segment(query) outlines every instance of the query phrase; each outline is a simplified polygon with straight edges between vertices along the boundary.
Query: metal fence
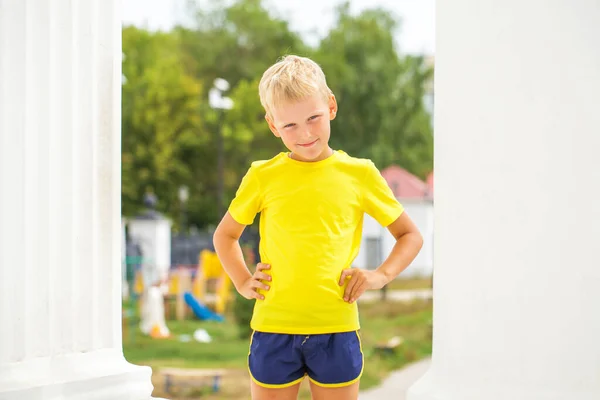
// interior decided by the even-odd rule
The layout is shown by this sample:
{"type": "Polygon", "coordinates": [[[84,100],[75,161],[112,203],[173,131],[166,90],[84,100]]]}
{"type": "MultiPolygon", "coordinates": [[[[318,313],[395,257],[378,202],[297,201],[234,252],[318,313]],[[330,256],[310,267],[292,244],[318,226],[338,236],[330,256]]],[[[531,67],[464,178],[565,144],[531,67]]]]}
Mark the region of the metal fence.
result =
{"type": "MultiPolygon", "coordinates": [[[[182,266],[194,266],[198,264],[198,258],[201,251],[207,249],[214,252],[213,240],[213,236],[211,232],[201,231],[195,231],[189,234],[175,233],[171,236],[171,267],[182,266]]],[[[126,238],[126,258],[129,264],[141,264],[144,257],[141,250],[141,246],[130,237],[126,238]],[[134,261],[139,259],[139,263],[134,261]]],[[[250,247],[254,254],[255,259],[259,260],[258,250],[259,240],[259,236],[257,231],[251,228],[247,228],[240,239],[240,243],[250,247]]]]}

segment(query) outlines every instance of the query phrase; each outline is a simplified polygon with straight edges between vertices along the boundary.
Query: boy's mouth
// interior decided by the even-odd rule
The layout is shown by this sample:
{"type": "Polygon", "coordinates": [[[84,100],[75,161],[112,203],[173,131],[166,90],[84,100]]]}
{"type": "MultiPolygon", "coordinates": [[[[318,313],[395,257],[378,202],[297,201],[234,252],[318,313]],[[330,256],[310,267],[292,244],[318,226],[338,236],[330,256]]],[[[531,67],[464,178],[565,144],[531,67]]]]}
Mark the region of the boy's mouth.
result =
{"type": "Polygon", "coordinates": [[[314,141],[304,144],[298,144],[299,146],[307,148],[308,147],[310,147],[315,144],[318,140],[319,139],[315,139],[314,141]]]}

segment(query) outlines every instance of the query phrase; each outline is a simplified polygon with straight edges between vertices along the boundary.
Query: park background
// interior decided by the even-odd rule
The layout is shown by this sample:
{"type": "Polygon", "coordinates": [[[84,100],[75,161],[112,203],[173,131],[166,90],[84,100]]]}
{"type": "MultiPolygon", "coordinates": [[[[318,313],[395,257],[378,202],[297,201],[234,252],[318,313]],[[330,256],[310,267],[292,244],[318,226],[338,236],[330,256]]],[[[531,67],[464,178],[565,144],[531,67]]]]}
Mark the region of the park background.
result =
{"type": "MultiPolygon", "coordinates": [[[[398,281],[391,284],[380,294],[367,296],[360,302],[364,352],[367,360],[362,389],[376,387],[392,371],[431,353],[431,276],[433,268],[433,4],[345,1],[277,3],[257,0],[144,2],[124,1],[122,40],[122,187],[124,299],[124,353],[129,362],[152,366],[155,395],[173,398],[247,398],[249,385],[246,364],[252,303],[237,296],[215,258],[211,235],[251,161],[270,158],[286,148],[269,132],[258,96],[258,82],[265,69],[287,53],[311,57],[322,66],[341,109],[332,124],[331,147],[373,160],[427,239],[421,255],[398,281]]],[[[392,236],[366,216],[361,251],[353,266],[374,269],[393,245],[392,236]]],[[[257,259],[257,226],[251,226],[243,238],[250,269],[257,259]]]]}

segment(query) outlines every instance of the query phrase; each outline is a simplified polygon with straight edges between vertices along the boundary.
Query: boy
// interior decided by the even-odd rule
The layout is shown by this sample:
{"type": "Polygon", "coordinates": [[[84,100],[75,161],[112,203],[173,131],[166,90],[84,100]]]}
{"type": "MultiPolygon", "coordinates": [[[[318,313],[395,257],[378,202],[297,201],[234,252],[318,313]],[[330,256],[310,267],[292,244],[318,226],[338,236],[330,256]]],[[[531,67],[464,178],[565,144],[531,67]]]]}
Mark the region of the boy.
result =
{"type": "Polygon", "coordinates": [[[359,321],[356,301],[367,289],[380,289],[406,268],[418,253],[422,245],[422,237],[392,193],[372,161],[352,157],[343,152],[329,148],[330,122],[336,116],[337,104],[320,67],[310,59],[288,55],[264,72],[259,87],[259,95],[266,114],[265,118],[273,134],[282,140],[289,152],[281,153],[270,160],[253,162],[213,237],[216,252],[239,293],[247,299],[256,299],[251,326],[253,330],[248,358],[253,400],[271,399],[286,400],[296,399],[301,381],[308,375],[313,400],[357,400],[363,365],[362,350],[358,333],[359,321]],[[371,215],[395,236],[397,243],[384,263],[374,271],[350,268],[360,246],[364,212],[371,215]],[[246,225],[250,225],[260,212],[260,261],[253,275],[246,267],[238,241],[246,225]]]}

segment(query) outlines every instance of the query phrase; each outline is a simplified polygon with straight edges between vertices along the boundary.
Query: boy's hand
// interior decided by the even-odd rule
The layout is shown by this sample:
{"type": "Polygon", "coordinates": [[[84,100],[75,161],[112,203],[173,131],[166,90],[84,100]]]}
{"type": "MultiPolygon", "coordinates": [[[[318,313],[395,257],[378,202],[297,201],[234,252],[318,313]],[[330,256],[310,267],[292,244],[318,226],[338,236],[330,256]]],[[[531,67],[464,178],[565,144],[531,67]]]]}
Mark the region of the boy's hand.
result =
{"type": "Polygon", "coordinates": [[[339,285],[343,286],[346,280],[350,278],[344,293],[344,301],[352,303],[358,299],[366,290],[375,289],[381,289],[387,282],[387,277],[382,272],[355,268],[351,268],[343,270],[340,278],[339,285]]]}
{"type": "Polygon", "coordinates": [[[258,293],[256,289],[269,290],[270,286],[261,281],[271,281],[271,277],[262,271],[270,269],[270,265],[261,263],[258,263],[256,270],[252,276],[248,279],[238,288],[238,292],[246,299],[257,299],[264,300],[264,296],[258,293]]]}

